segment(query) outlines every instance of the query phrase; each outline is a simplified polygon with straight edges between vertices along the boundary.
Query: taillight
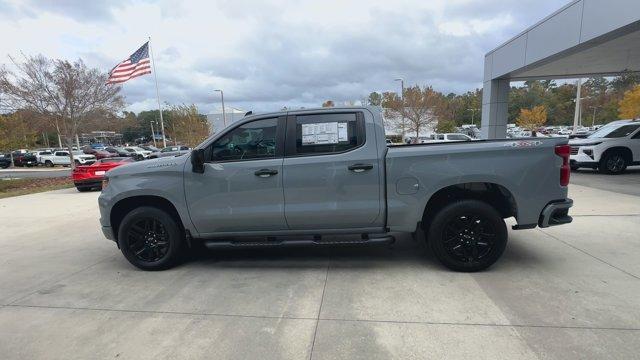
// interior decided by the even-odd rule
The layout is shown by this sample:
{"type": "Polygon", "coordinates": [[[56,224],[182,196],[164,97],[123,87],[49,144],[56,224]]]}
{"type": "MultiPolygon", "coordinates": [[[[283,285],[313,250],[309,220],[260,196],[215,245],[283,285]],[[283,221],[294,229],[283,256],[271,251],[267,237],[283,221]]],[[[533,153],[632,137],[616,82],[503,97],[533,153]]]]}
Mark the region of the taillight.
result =
{"type": "Polygon", "coordinates": [[[560,186],[566,186],[569,184],[570,176],[570,157],[571,147],[567,144],[563,145],[559,145],[555,147],[555,154],[561,157],[563,161],[560,171],[560,186]]]}

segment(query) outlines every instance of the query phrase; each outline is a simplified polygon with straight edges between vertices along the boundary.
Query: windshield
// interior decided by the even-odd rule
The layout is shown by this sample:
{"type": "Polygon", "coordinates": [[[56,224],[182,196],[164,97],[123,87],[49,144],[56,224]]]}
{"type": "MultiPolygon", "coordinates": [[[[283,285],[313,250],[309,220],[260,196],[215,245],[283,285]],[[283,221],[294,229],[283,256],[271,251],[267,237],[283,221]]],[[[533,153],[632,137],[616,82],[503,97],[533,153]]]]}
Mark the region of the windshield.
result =
{"type": "Polygon", "coordinates": [[[639,128],[640,128],[640,124],[634,124],[623,123],[619,124],[610,124],[603,127],[598,130],[592,134],[587,137],[589,138],[616,138],[625,137],[631,134],[639,128]]]}

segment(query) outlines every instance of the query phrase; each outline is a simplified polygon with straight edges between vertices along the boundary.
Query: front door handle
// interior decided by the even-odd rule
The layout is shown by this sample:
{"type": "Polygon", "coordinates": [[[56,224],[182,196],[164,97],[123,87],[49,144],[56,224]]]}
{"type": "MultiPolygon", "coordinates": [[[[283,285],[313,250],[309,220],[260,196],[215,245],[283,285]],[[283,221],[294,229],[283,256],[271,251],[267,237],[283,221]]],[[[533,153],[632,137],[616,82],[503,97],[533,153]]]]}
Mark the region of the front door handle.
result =
{"type": "Polygon", "coordinates": [[[253,173],[257,176],[265,178],[278,174],[278,171],[273,169],[261,169],[256,171],[253,173]]]}
{"type": "Polygon", "coordinates": [[[372,164],[362,164],[358,163],[360,164],[354,164],[349,166],[348,168],[349,170],[354,172],[359,173],[369,170],[370,170],[374,167],[373,166],[372,164]]]}

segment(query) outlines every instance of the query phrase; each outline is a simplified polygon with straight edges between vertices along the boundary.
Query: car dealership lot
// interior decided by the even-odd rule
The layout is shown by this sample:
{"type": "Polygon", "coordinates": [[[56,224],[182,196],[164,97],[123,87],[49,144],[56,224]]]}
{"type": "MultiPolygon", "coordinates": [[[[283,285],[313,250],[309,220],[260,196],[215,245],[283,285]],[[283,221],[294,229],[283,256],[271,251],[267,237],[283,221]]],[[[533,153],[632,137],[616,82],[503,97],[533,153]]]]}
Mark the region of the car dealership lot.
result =
{"type": "Polygon", "coordinates": [[[235,250],[201,254],[182,265],[164,272],[143,272],[132,267],[100,232],[95,192],[81,193],[69,189],[0,200],[0,217],[11,220],[0,222],[0,353],[5,359],[170,358],[304,359],[473,358],[633,358],[640,350],[640,262],[640,197],[630,195],[635,184],[620,177],[575,173],[570,195],[575,201],[573,224],[544,230],[510,231],[510,242],[503,258],[488,271],[472,274],[454,273],[441,267],[422,243],[403,237],[391,248],[383,247],[235,250]],[[614,181],[616,193],[602,189],[604,179],[614,181]]]}

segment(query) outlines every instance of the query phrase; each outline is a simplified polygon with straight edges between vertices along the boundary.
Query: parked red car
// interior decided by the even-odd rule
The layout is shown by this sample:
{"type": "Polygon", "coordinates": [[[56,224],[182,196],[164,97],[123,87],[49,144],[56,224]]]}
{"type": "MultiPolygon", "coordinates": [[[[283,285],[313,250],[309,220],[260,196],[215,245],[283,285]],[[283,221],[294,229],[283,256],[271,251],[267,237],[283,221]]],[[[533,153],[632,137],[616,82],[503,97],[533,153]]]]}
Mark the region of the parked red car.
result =
{"type": "Polygon", "coordinates": [[[90,190],[94,188],[98,189],[102,189],[102,181],[106,172],[111,169],[135,161],[129,157],[112,157],[101,159],[90,165],[84,165],[76,166],[72,173],[72,178],[78,191],[82,192],[90,190]]]}
{"type": "Polygon", "coordinates": [[[88,146],[82,149],[85,154],[94,155],[98,160],[112,157],[117,156],[107,151],[94,149],[88,146]]]}

